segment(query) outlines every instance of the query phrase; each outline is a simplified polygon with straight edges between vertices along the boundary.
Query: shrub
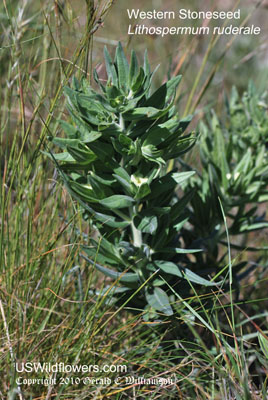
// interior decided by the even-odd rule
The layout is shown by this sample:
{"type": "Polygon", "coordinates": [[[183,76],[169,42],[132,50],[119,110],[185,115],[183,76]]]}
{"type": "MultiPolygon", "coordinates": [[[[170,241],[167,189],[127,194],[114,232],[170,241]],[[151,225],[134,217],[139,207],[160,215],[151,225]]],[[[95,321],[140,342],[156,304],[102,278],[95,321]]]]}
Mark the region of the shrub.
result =
{"type": "Polygon", "coordinates": [[[196,139],[194,133],[184,134],[192,118],[180,119],[174,104],[175,94],[182,76],[174,77],[160,87],[152,95],[150,90],[153,76],[145,53],[143,67],[139,66],[135,51],[131,55],[130,66],[119,42],[113,62],[106,48],[104,54],[108,80],[105,86],[94,71],[94,77],[101,91],[96,93],[85,78],[79,82],[74,78],[72,88],[65,87],[71,123],[61,122],[67,138],[53,138],[53,143],[64,149],[63,153],[50,155],[59,167],[64,181],[73,198],[77,200],[83,211],[84,218],[88,219],[98,234],[98,239],[91,238],[89,244],[83,247],[84,256],[95,268],[122,285],[113,290],[114,294],[126,293],[129,298],[134,298],[136,306],[168,315],[172,315],[170,284],[177,290],[188,282],[205,286],[215,284],[186,268],[189,260],[185,255],[201,250],[185,248],[180,234],[182,228],[187,222],[188,215],[186,207],[195,190],[190,190],[184,195],[179,195],[177,189],[194,175],[194,171],[179,172],[175,169],[168,171],[169,161],[181,156],[193,146],[196,139]]]}

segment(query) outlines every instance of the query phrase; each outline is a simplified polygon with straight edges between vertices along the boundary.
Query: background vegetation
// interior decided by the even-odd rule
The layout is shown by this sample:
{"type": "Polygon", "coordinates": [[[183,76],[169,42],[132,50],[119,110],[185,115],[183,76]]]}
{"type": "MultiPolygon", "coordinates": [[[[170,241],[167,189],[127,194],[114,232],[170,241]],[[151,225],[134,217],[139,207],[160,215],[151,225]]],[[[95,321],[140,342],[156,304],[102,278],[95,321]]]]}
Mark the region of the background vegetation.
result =
{"type": "MultiPolygon", "coordinates": [[[[0,40],[1,101],[0,138],[1,171],[0,264],[2,268],[0,310],[1,318],[0,399],[84,399],[164,398],[199,399],[262,399],[267,397],[267,293],[267,251],[253,252],[258,247],[266,247],[266,232],[248,234],[240,250],[222,259],[221,266],[229,268],[230,260],[246,260],[254,266],[242,279],[238,292],[216,290],[197,293],[194,289],[189,297],[176,299],[177,313],[173,321],[145,322],[141,310],[134,313],[126,307],[116,308],[105,298],[92,298],[92,290],[101,289],[105,283],[104,279],[79,256],[79,248],[93,233],[58,178],[56,170],[49,159],[40,150],[46,151],[49,144],[47,136],[62,135],[58,120],[68,118],[62,90],[74,74],[79,78],[85,75],[91,80],[92,66],[96,67],[100,76],[105,79],[102,54],[104,43],[113,52],[119,40],[123,43],[128,55],[134,47],[140,58],[146,47],[153,66],[160,65],[154,80],[156,86],[167,78],[182,73],[183,79],[177,99],[180,116],[194,113],[195,117],[190,128],[197,129],[197,123],[213,106],[222,122],[227,118],[222,105],[233,84],[237,86],[239,95],[248,87],[249,80],[253,79],[259,93],[263,93],[267,85],[267,6],[265,2],[253,4],[248,1],[226,4],[226,8],[241,7],[243,17],[262,27],[262,34],[257,37],[220,38],[188,37],[128,37],[126,7],[123,1],[95,1],[95,8],[92,1],[15,1],[3,0],[0,7],[1,31],[0,40]],[[62,385],[18,385],[15,380],[19,375],[25,378],[45,378],[44,374],[17,374],[14,364],[28,361],[76,364],[127,365],[128,373],[122,374],[115,370],[104,375],[112,379],[120,376],[177,378],[176,384],[161,387],[135,384],[123,385],[88,385],[67,383],[62,385]],[[244,255],[247,247],[252,251],[244,255]]],[[[174,1],[144,1],[128,1],[128,7],[143,8],[174,9],[174,1]]],[[[192,165],[200,166],[198,147],[185,160],[192,165]]],[[[216,2],[201,2],[204,9],[218,6],[216,2]]],[[[200,2],[192,1],[192,9],[200,9],[200,2]]],[[[188,2],[180,1],[180,7],[189,7],[188,2]]],[[[259,213],[266,211],[266,204],[262,203],[259,213]]],[[[103,373],[96,373],[95,377],[104,377],[103,373]]]]}

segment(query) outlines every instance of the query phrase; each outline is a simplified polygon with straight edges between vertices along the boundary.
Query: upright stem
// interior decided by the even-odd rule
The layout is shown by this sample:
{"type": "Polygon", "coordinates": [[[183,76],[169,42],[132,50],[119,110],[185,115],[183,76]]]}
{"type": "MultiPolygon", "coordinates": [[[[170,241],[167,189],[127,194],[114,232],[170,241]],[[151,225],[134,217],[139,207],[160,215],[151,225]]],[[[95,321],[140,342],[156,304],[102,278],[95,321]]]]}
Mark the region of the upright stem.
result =
{"type": "MultiPolygon", "coordinates": [[[[131,222],[131,228],[133,240],[133,245],[136,247],[140,248],[142,244],[142,234],[135,226],[133,221],[134,217],[137,212],[137,206],[134,206],[129,209],[129,211],[131,222]]],[[[121,113],[119,116],[119,124],[121,128],[122,131],[126,130],[125,129],[125,122],[123,117],[121,113]]]]}
{"type": "Polygon", "coordinates": [[[131,227],[133,239],[133,245],[136,247],[140,248],[142,245],[142,234],[140,230],[139,230],[135,227],[133,219],[134,219],[134,215],[136,214],[136,206],[134,206],[133,209],[130,209],[131,223],[131,227]]]}
{"type": "Polygon", "coordinates": [[[125,124],[124,119],[121,113],[119,116],[119,125],[122,131],[124,131],[125,127],[125,124]]]}

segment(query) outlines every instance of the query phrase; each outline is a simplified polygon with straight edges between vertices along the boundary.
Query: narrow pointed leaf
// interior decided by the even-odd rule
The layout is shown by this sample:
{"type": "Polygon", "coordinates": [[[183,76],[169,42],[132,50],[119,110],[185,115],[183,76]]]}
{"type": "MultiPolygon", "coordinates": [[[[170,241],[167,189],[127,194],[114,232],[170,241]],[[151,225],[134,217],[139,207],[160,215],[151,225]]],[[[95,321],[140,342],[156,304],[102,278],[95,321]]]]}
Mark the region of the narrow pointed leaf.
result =
{"type": "Polygon", "coordinates": [[[128,80],[130,88],[134,79],[138,73],[139,71],[138,62],[137,57],[135,51],[132,50],[131,55],[131,59],[129,71],[129,78],[128,80]]]}
{"type": "Polygon", "coordinates": [[[158,287],[155,287],[152,292],[146,291],[146,299],[149,305],[154,309],[163,313],[168,316],[169,316],[173,315],[173,311],[171,306],[169,302],[169,299],[167,295],[164,290],[158,287]]]}
{"type": "Polygon", "coordinates": [[[114,64],[106,47],[105,45],[104,50],[104,54],[106,69],[108,76],[108,80],[109,80],[115,85],[116,85],[118,81],[116,72],[114,64]]]}
{"type": "Polygon", "coordinates": [[[135,201],[134,199],[128,196],[122,195],[114,195],[109,197],[108,197],[105,199],[99,201],[100,204],[108,208],[113,209],[118,209],[132,206],[135,201]]]}
{"type": "Polygon", "coordinates": [[[198,284],[206,286],[214,286],[219,283],[209,281],[203,278],[186,268],[182,268],[180,269],[175,263],[167,261],[154,261],[154,264],[163,271],[168,274],[171,274],[198,284]]]}
{"type": "Polygon", "coordinates": [[[137,273],[121,272],[117,272],[109,268],[99,265],[101,264],[96,263],[92,260],[91,260],[84,256],[83,258],[84,258],[93,265],[101,272],[105,274],[107,276],[115,280],[119,280],[120,282],[127,283],[134,283],[139,281],[139,276],[137,273]]]}
{"type": "Polygon", "coordinates": [[[116,50],[116,62],[118,70],[119,86],[122,88],[126,89],[128,83],[129,71],[129,66],[122,47],[121,43],[119,41],[119,43],[116,50]]]}

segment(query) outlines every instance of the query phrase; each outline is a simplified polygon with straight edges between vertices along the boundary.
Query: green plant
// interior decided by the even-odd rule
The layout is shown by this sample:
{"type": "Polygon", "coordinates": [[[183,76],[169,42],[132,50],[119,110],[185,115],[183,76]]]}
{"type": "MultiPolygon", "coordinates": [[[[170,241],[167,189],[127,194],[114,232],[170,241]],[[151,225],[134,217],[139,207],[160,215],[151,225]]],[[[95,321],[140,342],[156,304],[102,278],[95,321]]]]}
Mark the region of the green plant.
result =
{"type": "Polygon", "coordinates": [[[63,148],[64,152],[50,156],[60,165],[62,177],[73,198],[77,200],[83,209],[84,217],[88,218],[98,233],[98,239],[90,238],[90,246],[83,247],[87,260],[107,276],[123,284],[119,292],[127,291],[128,298],[135,294],[135,305],[143,310],[145,306],[171,316],[173,312],[169,299],[170,292],[166,283],[179,285],[183,279],[206,286],[215,284],[188,270],[185,254],[197,252],[201,250],[184,248],[179,235],[181,228],[187,221],[186,206],[194,192],[179,196],[177,192],[178,186],[189,179],[195,172],[186,172],[168,171],[168,162],[188,151],[193,145],[196,139],[194,133],[184,134],[185,130],[191,121],[191,117],[180,119],[173,103],[181,76],[176,76],[164,84],[151,95],[150,90],[153,73],[151,72],[146,53],[143,67],[139,67],[135,52],[131,54],[130,66],[119,42],[114,63],[105,47],[104,54],[108,79],[105,87],[95,71],[94,76],[103,94],[97,93],[84,78],[80,83],[74,78],[72,88],[66,87],[65,91],[68,101],[68,110],[73,124],[61,121],[68,138],[52,138],[53,143],[63,148]]]}
{"type": "MultiPolygon", "coordinates": [[[[260,95],[251,81],[247,91],[240,97],[237,90],[233,87],[230,99],[225,97],[226,112],[221,112],[220,117],[213,111],[207,114],[206,122],[200,122],[200,137],[196,147],[200,153],[201,167],[197,173],[183,186],[186,193],[195,190],[190,202],[190,228],[183,231],[183,236],[187,246],[196,246],[204,249],[204,252],[196,255],[196,259],[191,268],[205,269],[211,273],[215,272],[224,260],[226,242],[226,232],[222,216],[221,203],[228,221],[228,232],[232,239],[230,245],[234,249],[243,251],[248,248],[252,250],[264,250],[264,247],[253,246],[248,243],[247,233],[263,229],[268,227],[268,223],[265,219],[265,208],[260,209],[260,204],[268,200],[268,165],[267,151],[268,129],[267,106],[267,90],[260,95]]],[[[235,265],[234,274],[238,272],[248,264],[245,260],[235,265]]],[[[182,165],[186,171],[192,168],[181,159],[182,165]]],[[[248,271],[253,270],[251,265],[248,271]]]]}

